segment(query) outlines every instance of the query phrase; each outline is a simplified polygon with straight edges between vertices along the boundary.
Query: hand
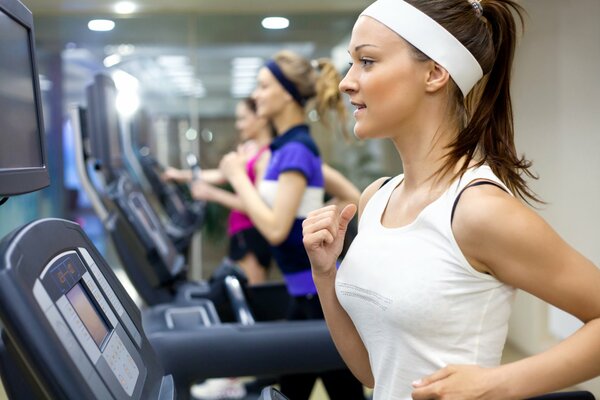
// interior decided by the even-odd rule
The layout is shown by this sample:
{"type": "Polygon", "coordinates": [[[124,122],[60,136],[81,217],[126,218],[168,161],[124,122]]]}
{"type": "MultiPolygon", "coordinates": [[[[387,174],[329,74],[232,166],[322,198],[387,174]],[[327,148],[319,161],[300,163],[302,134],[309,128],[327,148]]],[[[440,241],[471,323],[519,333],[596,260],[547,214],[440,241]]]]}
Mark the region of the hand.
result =
{"type": "Polygon", "coordinates": [[[194,200],[212,201],[213,186],[201,180],[196,180],[191,185],[191,193],[194,200]]]}
{"type": "Polygon", "coordinates": [[[175,168],[171,167],[167,167],[161,175],[161,179],[166,182],[172,181],[179,182],[186,181],[185,171],[175,168]]]}
{"type": "Polygon", "coordinates": [[[495,369],[481,367],[473,365],[449,365],[418,381],[413,382],[413,386],[414,390],[412,394],[413,400],[447,400],[506,399],[509,397],[498,392],[498,388],[500,381],[495,375],[495,369]]]}
{"type": "Polygon", "coordinates": [[[357,209],[354,204],[349,204],[340,213],[335,205],[328,206],[311,212],[303,222],[303,242],[311,263],[313,274],[318,275],[326,275],[332,273],[335,269],[336,261],[340,254],[342,249],[346,230],[349,222],[353,217],[357,209]]]}
{"type": "Polygon", "coordinates": [[[229,180],[231,180],[231,177],[238,173],[245,174],[245,157],[238,152],[230,152],[223,157],[220,162],[219,168],[225,177],[229,180]]]}

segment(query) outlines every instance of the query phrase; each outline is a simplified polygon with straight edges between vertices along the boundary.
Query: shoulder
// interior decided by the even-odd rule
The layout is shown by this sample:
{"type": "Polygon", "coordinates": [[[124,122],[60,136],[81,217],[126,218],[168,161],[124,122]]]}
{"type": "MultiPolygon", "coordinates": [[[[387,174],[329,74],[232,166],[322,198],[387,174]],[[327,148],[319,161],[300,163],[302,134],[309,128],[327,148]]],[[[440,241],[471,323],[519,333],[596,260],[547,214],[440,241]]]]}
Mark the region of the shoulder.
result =
{"type": "Polygon", "coordinates": [[[365,188],[360,197],[359,203],[359,207],[358,212],[360,217],[366,205],[371,198],[381,187],[384,183],[390,179],[389,177],[381,177],[375,181],[365,188]]]}
{"type": "Polygon", "coordinates": [[[507,252],[511,252],[522,246],[530,245],[532,240],[532,226],[537,225],[543,222],[541,218],[519,200],[498,187],[493,185],[480,185],[466,188],[457,204],[452,224],[452,230],[459,246],[469,261],[476,269],[494,274],[493,267],[500,254],[507,252]]]}
{"type": "Polygon", "coordinates": [[[315,154],[313,155],[319,157],[319,150],[310,133],[308,126],[301,125],[294,128],[289,132],[280,137],[276,138],[271,144],[271,148],[277,152],[282,151],[286,152],[289,151],[296,151],[309,152],[315,154]]]}
{"type": "Polygon", "coordinates": [[[465,225],[473,228],[477,227],[482,223],[492,223],[495,219],[500,218],[525,208],[525,206],[517,199],[496,185],[489,184],[479,185],[468,186],[463,190],[456,206],[455,217],[453,225],[460,226],[465,225]]]}
{"type": "Polygon", "coordinates": [[[295,155],[304,157],[309,158],[318,158],[319,154],[316,145],[312,144],[308,142],[294,140],[286,143],[277,149],[272,152],[275,153],[280,154],[280,156],[289,157],[287,156],[295,155]]]}

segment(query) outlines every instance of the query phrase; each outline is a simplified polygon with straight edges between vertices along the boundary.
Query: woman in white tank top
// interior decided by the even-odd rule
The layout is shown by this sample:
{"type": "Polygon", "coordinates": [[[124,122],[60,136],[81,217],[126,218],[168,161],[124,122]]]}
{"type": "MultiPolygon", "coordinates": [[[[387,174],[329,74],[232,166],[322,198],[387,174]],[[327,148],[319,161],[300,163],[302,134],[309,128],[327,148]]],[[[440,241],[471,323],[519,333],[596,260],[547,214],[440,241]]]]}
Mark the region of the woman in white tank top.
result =
{"type": "Polygon", "coordinates": [[[350,205],[339,211],[334,205],[312,212],[303,224],[304,243],[311,261],[313,276],[334,342],[353,373],[366,385],[374,388],[374,399],[521,399],[560,389],[600,375],[600,272],[593,264],[563,241],[544,221],[521,201],[539,201],[524,180],[533,177],[528,160],[518,157],[514,145],[513,119],[509,91],[517,18],[521,21],[522,8],[511,0],[377,0],[362,13],[355,24],[349,48],[352,64],[340,87],[355,107],[355,135],[360,139],[389,138],[402,160],[404,173],[388,180],[381,178],[365,189],[359,205],[359,232],[338,272],[334,263],[341,250],[345,230],[357,207],[350,205]],[[584,327],[548,351],[511,364],[499,365],[515,288],[522,289],[576,316],[585,323],[584,327]]]}

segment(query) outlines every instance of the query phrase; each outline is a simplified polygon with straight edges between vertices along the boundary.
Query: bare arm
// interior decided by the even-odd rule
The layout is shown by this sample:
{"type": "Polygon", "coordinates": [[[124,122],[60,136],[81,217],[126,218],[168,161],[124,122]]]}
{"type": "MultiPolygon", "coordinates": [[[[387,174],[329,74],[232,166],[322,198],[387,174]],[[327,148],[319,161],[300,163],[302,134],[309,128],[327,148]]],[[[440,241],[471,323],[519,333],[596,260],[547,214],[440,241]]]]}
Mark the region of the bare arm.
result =
{"type": "MultiPolygon", "coordinates": [[[[325,207],[310,213],[303,225],[304,244],[310,259],[313,275],[326,321],[336,347],[346,364],[357,378],[366,386],[374,387],[374,380],[370,365],[368,353],[351,319],[341,305],[335,293],[336,261],[341,251],[347,225],[356,212],[355,204],[349,204],[340,212],[338,207],[334,205],[325,207]]],[[[372,184],[363,192],[359,204],[359,213],[361,214],[367,202],[380,186],[383,180],[378,180],[372,184]]]]}
{"type": "Polygon", "coordinates": [[[234,193],[212,185],[207,183],[202,180],[199,180],[191,183],[191,189],[192,197],[196,200],[203,200],[217,203],[230,209],[234,209],[245,213],[245,208],[240,198],[234,193]]]}
{"type": "MultiPolygon", "coordinates": [[[[566,243],[541,217],[515,199],[494,187],[480,186],[466,190],[457,208],[453,228],[458,243],[472,265],[478,270],[492,274],[503,282],[526,291],[580,319],[585,325],[559,344],[542,353],[480,373],[493,379],[462,379],[461,368],[445,371],[446,376],[429,385],[430,389],[452,383],[453,388],[466,388],[471,381],[488,382],[487,389],[494,395],[488,398],[509,399],[520,399],[565,388],[600,375],[600,281],[600,270],[566,243]]],[[[432,398],[432,392],[416,398],[432,398]]]]}
{"type": "Polygon", "coordinates": [[[322,164],[322,168],[325,185],[325,192],[333,197],[332,202],[343,208],[344,205],[351,203],[358,204],[361,194],[359,190],[346,178],[338,171],[326,164],[322,164]]]}
{"type": "MultiPolygon", "coordinates": [[[[187,169],[179,169],[172,167],[167,167],[161,177],[164,181],[174,181],[180,183],[190,183],[193,179],[193,175],[191,170],[187,169]]],[[[227,182],[224,176],[219,169],[207,169],[201,171],[201,178],[206,182],[215,185],[223,184],[227,182]]]]}
{"type": "Polygon", "coordinates": [[[275,198],[272,206],[265,203],[243,169],[243,160],[235,153],[228,153],[221,162],[221,167],[242,202],[247,214],[257,228],[270,244],[277,245],[284,241],[288,236],[305,191],[307,186],[307,181],[301,173],[294,171],[282,172],[278,178],[275,198]]]}
{"type": "Polygon", "coordinates": [[[228,181],[223,174],[219,169],[203,169],[200,173],[200,178],[204,181],[213,185],[219,185],[224,184],[228,181]]]}
{"type": "MultiPolygon", "coordinates": [[[[234,209],[246,213],[246,210],[244,204],[238,195],[229,191],[225,190],[214,185],[206,182],[205,178],[191,183],[192,196],[197,200],[204,200],[217,203],[230,209],[234,209]]],[[[264,152],[255,165],[254,170],[256,176],[255,185],[257,187],[263,177],[269,158],[269,152],[264,152]]],[[[225,180],[225,177],[220,170],[210,170],[215,172],[225,180]]]]}
{"type": "Polygon", "coordinates": [[[180,183],[187,183],[191,182],[192,178],[192,174],[191,170],[178,169],[173,167],[166,167],[160,178],[166,181],[172,181],[180,183]]]}

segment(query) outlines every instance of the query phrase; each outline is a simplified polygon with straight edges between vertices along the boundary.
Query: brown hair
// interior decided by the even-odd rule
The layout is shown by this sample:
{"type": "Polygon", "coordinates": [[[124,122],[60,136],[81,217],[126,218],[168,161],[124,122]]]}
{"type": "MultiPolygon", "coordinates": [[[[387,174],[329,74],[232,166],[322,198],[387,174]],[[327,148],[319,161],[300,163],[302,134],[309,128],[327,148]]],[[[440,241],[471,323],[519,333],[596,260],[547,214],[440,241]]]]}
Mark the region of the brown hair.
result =
{"type": "MultiPolygon", "coordinates": [[[[248,110],[250,110],[253,114],[257,115],[257,105],[255,100],[251,97],[245,97],[239,102],[246,106],[248,110]]],[[[271,121],[267,121],[267,126],[270,132],[272,138],[278,137],[277,136],[277,132],[272,122],[271,121]]]]}
{"type": "Polygon", "coordinates": [[[330,127],[330,114],[327,112],[331,110],[335,113],[344,137],[348,137],[347,120],[347,110],[343,101],[342,95],[339,90],[339,84],[342,78],[333,64],[329,59],[323,58],[317,60],[311,61],[296,53],[288,50],[284,50],[277,53],[273,58],[287,79],[293,83],[301,96],[305,99],[314,99],[315,103],[315,108],[319,116],[319,120],[327,127],[330,127]]]}
{"type": "Polygon", "coordinates": [[[465,98],[453,81],[450,89],[454,100],[451,110],[458,120],[460,129],[456,137],[448,147],[447,158],[439,173],[448,173],[464,156],[465,162],[456,175],[461,176],[466,170],[472,160],[478,159],[477,165],[488,164],[496,175],[516,194],[525,200],[541,202],[534,192],[528,187],[524,177],[537,178],[530,170],[531,162],[517,155],[514,140],[514,128],[510,89],[511,72],[517,37],[517,16],[523,29],[523,8],[513,0],[481,0],[482,14],[478,13],[470,0],[405,0],[435,20],[460,41],[478,61],[484,73],[484,77],[465,98]]]}
{"type": "Polygon", "coordinates": [[[257,110],[257,107],[256,102],[253,98],[249,97],[245,97],[247,98],[244,98],[240,101],[254,114],[256,114],[257,110]]]}

